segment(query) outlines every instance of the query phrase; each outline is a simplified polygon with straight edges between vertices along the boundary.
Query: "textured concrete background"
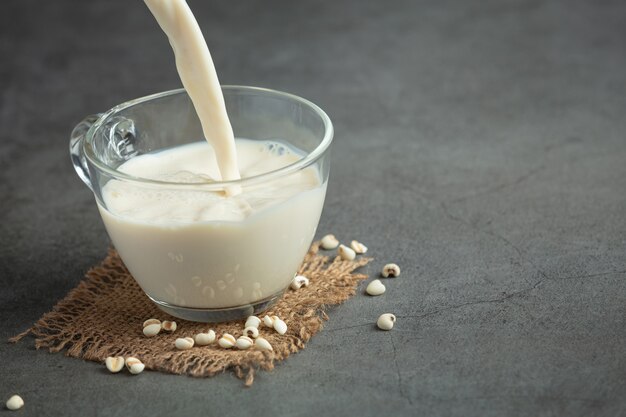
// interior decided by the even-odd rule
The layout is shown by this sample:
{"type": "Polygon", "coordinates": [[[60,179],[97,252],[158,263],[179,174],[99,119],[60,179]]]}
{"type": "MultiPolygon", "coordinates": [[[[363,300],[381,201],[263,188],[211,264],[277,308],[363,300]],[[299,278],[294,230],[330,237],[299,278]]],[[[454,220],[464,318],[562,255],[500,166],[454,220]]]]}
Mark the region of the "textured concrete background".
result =
{"type": "MultiPolygon", "coordinates": [[[[190,1],[210,44],[222,82],[270,87],[308,97],[328,111],[336,126],[330,188],[319,232],[363,240],[377,260],[367,269],[373,276],[386,261],[396,261],[404,268],[402,277],[389,283],[386,295],[372,300],[360,294],[332,311],[327,327],[303,350],[269,374],[261,373],[250,390],[229,374],[205,380],[146,372],[138,377],[109,375],[101,365],[34,350],[31,338],[17,345],[0,344],[0,398],[19,391],[27,402],[21,415],[138,416],[142,415],[367,416],[394,415],[499,416],[614,416],[626,414],[626,6],[623,1],[523,1],[519,0],[351,2],[190,1]],[[399,321],[392,332],[379,332],[371,325],[381,312],[396,312],[399,321]]],[[[3,0],[0,15],[0,301],[2,341],[27,327],[79,282],[84,272],[104,256],[108,242],[91,194],[72,171],[67,152],[68,133],[83,115],[107,109],[128,99],[180,86],[168,43],[141,1],[49,1],[3,0]]]]}

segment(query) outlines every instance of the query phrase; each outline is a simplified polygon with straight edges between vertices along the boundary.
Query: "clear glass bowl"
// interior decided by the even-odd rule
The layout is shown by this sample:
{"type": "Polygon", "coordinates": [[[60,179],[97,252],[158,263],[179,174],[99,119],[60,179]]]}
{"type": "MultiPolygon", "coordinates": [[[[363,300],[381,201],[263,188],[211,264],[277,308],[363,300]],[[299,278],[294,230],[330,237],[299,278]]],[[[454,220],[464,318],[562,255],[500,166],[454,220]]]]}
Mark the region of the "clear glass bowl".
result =
{"type": "Polygon", "coordinates": [[[281,296],[292,280],[312,241],[321,214],[329,171],[328,153],[334,135],[331,120],[318,106],[302,98],[286,93],[260,88],[240,86],[223,86],[223,92],[229,117],[236,137],[259,141],[280,141],[303,151],[303,158],[280,169],[236,181],[202,183],[166,182],[132,176],[118,170],[123,163],[137,156],[204,140],[200,123],[187,93],[182,89],[160,93],[130,101],[101,114],[88,116],[72,132],[70,146],[71,159],[78,175],[93,192],[107,231],[122,260],[145,293],[161,309],[174,316],[188,320],[210,322],[239,319],[265,310],[281,296]],[[117,181],[147,192],[219,193],[235,186],[247,190],[276,189],[277,185],[303,174],[318,176],[320,185],[299,192],[287,201],[259,211],[240,222],[191,221],[181,224],[175,221],[168,225],[138,222],[108,208],[102,189],[111,181],[117,181]]]}

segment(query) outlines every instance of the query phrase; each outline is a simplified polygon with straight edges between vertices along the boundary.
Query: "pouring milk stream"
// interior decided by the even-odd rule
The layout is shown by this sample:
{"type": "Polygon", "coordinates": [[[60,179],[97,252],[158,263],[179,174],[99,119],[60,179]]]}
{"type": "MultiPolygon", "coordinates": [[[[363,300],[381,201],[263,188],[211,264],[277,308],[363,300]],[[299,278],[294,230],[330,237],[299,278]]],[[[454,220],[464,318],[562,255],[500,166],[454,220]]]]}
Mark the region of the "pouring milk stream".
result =
{"type": "Polygon", "coordinates": [[[192,101],[201,123],[206,140],[211,144],[215,151],[220,174],[217,180],[229,181],[240,179],[233,131],[226,110],[221,88],[209,50],[196,19],[185,0],[145,0],[146,4],[167,36],[174,52],[178,72],[184,87],[192,101]]]}

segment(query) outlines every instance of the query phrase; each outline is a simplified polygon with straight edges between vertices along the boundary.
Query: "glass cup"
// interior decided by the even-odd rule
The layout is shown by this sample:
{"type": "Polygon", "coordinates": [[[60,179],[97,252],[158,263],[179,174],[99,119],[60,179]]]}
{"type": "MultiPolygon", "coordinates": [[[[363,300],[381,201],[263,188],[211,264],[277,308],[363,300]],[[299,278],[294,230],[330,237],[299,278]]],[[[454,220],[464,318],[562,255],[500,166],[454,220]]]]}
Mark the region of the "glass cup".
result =
{"type": "Polygon", "coordinates": [[[259,141],[281,142],[302,152],[302,157],[295,162],[276,170],[236,181],[210,182],[168,182],[132,176],[118,169],[125,162],[138,156],[205,140],[201,126],[188,94],[182,89],[160,93],[126,102],[102,114],[89,116],[76,126],[71,135],[70,150],[72,162],[79,176],[92,191],[109,236],[129,271],[148,297],[162,310],[174,316],[192,321],[213,322],[240,319],[265,310],[278,299],[288,287],[301,264],[314,236],[321,214],[329,172],[328,154],[333,137],[333,128],[330,119],[318,106],[302,98],[286,93],[260,88],[240,86],[223,86],[223,94],[235,137],[259,141]],[[235,204],[246,204],[246,190],[267,191],[267,200],[262,208],[239,221],[197,221],[161,218],[159,222],[131,217],[107,204],[107,184],[112,183],[142,195],[150,195],[147,199],[135,199],[132,210],[141,212],[142,205],[162,195],[181,195],[194,201],[207,198],[231,198],[235,204]],[[284,184],[292,184],[304,175],[316,178],[313,185],[299,191],[285,201],[273,203],[272,194],[284,184]],[[244,192],[234,197],[225,197],[225,191],[239,188],[244,192]]]}

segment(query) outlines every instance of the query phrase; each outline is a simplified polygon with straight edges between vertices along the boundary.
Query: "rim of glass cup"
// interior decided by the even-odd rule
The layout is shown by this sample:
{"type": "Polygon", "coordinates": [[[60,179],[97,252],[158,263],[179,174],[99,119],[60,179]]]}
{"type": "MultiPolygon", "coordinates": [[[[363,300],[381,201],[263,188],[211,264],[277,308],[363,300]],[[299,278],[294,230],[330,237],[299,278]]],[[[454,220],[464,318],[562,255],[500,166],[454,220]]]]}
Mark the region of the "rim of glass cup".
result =
{"type": "Polygon", "coordinates": [[[334,132],[333,125],[328,115],[318,106],[312,102],[296,95],[271,89],[259,87],[234,85],[223,85],[221,90],[238,90],[267,93],[289,99],[309,107],[322,119],[324,126],[324,136],[320,144],[303,158],[282,168],[257,175],[236,180],[205,183],[170,182],[140,177],[127,174],[109,166],[96,157],[91,142],[95,131],[101,127],[104,121],[113,115],[125,109],[154,99],[187,92],[184,88],[170,90],[153,94],[127,101],[112,108],[101,115],[88,130],[83,143],[83,153],[90,162],[100,170],[117,179],[153,185],[200,188],[208,190],[223,190],[228,187],[249,185],[271,180],[297,172],[306,168],[314,163],[325,154],[333,140],[334,132]]]}

